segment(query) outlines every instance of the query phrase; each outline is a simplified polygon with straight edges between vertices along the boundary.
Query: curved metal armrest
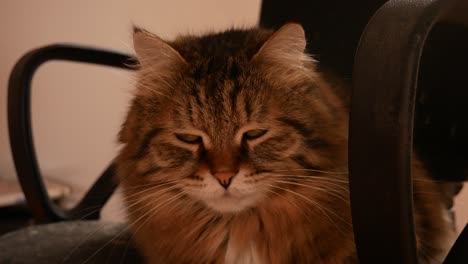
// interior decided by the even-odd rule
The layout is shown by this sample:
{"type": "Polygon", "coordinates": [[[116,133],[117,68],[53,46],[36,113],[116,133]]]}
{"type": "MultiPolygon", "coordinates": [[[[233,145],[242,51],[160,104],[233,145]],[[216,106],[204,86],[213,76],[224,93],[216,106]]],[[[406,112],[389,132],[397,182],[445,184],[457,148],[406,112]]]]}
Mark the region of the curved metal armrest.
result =
{"type": "Polygon", "coordinates": [[[66,45],[51,45],[28,52],[17,62],[10,75],[8,93],[8,116],[9,134],[14,162],[19,180],[28,204],[36,220],[40,222],[46,222],[77,219],[99,219],[100,210],[118,185],[114,177],[114,165],[112,164],[107,168],[76,207],[70,210],[64,210],[55,205],[50,199],[44,186],[36,155],[33,138],[31,119],[31,81],[38,67],[49,60],[62,60],[95,64],[126,69],[132,69],[128,64],[133,57],[125,54],[85,47],[66,45]],[[89,208],[97,209],[90,213],[89,208]]]}
{"type": "MultiPolygon", "coordinates": [[[[360,263],[417,263],[417,259],[413,215],[411,167],[412,166],[413,129],[414,108],[420,58],[423,50],[426,38],[434,25],[464,0],[428,0],[424,1],[390,0],[372,17],[362,37],[355,60],[350,121],[350,136],[349,149],[351,205],[355,239],[360,263]]],[[[467,253],[459,249],[468,247],[465,230],[450,254],[457,258],[447,258],[446,263],[468,263],[467,253]]]]}

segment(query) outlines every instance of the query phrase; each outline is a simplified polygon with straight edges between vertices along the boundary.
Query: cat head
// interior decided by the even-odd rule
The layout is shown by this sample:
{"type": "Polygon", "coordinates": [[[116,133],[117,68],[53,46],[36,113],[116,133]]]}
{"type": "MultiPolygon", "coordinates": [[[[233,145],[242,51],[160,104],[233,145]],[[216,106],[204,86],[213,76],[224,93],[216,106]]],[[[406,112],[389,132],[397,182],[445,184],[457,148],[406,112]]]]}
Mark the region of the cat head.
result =
{"type": "Polygon", "coordinates": [[[199,37],[187,36],[168,42],[142,29],[134,29],[134,46],[139,64],[135,97],[120,134],[120,140],[124,145],[120,159],[129,169],[121,177],[123,181],[135,185],[154,182],[174,186],[173,191],[184,193],[195,202],[222,213],[231,213],[258,206],[266,202],[266,197],[298,187],[287,182],[299,183],[303,181],[303,177],[311,174],[318,175],[321,170],[334,170],[345,164],[346,138],[341,106],[338,100],[316,70],[315,61],[305,52],[306,42],[304,31],[299,24],[287,24],[275,32],[257,29],[245,30],[233,30],[199,37]]]}

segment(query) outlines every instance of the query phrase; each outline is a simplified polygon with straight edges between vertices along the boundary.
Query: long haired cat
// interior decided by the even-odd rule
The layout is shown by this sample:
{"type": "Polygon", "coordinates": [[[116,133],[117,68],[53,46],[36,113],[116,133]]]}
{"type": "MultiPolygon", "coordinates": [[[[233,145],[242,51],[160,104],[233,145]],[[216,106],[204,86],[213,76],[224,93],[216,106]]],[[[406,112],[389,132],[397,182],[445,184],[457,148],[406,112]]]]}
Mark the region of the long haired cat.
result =
{"type": "MultiPolygon", "coordinates": [[[[279,263],[357,263],[351,223],[347,168],[347,144],[348,116],[347,101],[338,90],[346,88],[334,85],[317,70],[316,63],[305,51],[306,41],[302,27],[297,24],[287,24],[275,32],[261,29],[233,30],[198,37],[185,35],[169,43],[142,29],[134,29],[134,44],[139,64],[135,96],[120,135],[120,140],[124,146],[118,158],[118,171],[126,202],[129,224],[135,240],[148,263],[279,263]]],[[[454,232],[443,203],[440,187],[429,179],[421,163],[415,160],[414,165],[415,208],[419,254],[422,261],[429,263],[441,262],[448,249],[454,232]]]]}

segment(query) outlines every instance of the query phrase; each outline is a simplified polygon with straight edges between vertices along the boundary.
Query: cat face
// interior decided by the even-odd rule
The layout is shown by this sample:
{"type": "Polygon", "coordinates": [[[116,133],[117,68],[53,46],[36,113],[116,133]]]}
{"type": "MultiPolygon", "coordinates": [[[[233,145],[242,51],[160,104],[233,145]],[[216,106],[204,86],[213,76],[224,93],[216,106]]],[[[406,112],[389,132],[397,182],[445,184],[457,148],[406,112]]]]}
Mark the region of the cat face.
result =
{"type": "Polygon", "coordinates": [[[175,191],[187,194],[190,198],[218,212],[225,213],[238,212],[248,208],[259,206],[271,195],[294,189],[294,182],[285,184],[284,175],[308,175],[312,171],[318,172],[336,164],[343,164],[343,135],[342,120],[334,114],[337,106],[320,99],[327,96],[315,72],[313,61],[304,53],[305,45],[304,31],[297,24],[290,24],[273,33],[266,31],[259,32],[229,31],[211,39],[187,37],[170,44],[144,31],[135,30],[135,47],[140,64],[136,97],[121,133],[121,140],[125,145],[124,149],[134,166],[134,172],[127,176],[126,180],[138,182],[157,182],[173,186],[175,191]],[[239,42],[238,37],[243,37],[244,41],[239,42]],[[230,43],[230,38],[238,40],[230,43]]]}
{"type": "MultiPolygon", "coordinates": [[[[300,151],[301,143],[301,136],[295,128],[291,126],[295,121],[289,119],[280,111],[275,111],[274,97],[266,93],[260,97],[249,97],[242,91],[235,91],[246,85],[241,82],[236,87],[228,83],[221,84],[217,82],[215,93],[221,97],[225,94],[228,98],[205,97],[206,92],[201,92],[198,103],[196,98],[185,98],[184,104],[175,104],[163,125],[164,129],[159,136],[152,138],[151,155],[155,164],[162,164],[158,167],[167,168],[159,172],[182,177],[181,185],[184,191],[218,211],[237,211],[254,205],[264,197],[270,184],[271,173],[276,170],[285,170],[290,167],[297,167],[292,160],[300,151]],[[227,99],[234,93],[239,93],[237,102],[227,99]],[[257,104],[263,106],[249,109],[249,104],[257,104]]],[[[197,87],[196,91],[205,91],[210,88],[206,85],[197,87]]]]}

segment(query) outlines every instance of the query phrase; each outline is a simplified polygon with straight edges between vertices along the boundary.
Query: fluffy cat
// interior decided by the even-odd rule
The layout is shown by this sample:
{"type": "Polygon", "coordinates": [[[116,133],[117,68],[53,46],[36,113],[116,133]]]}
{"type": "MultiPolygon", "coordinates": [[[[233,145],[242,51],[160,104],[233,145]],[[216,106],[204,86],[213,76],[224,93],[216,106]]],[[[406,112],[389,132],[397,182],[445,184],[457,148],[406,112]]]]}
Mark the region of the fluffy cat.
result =
{"type": "MultiPolygon", "coordinates": [[[[348,187],[347,162],[348,104],[341,87],[318,71],[314,59],[305,53],[306,41],[302,27],[297,24],[287,24],[275,32],[263,29],[233,30],[198,37],[185,35],[169,43],[144,30],[134,29],[134,44],[139,64],[135,96],[120,135],[123,148],[118,158],[118,171],[126,202],[129,222],[134,238],[148,263],[242,263],[357,263],[351,223],[348,187]]],[[[419,255],[423,263],[440,263],[452,240],[454,232],[444,204],[440,186],[430,180],[422,164],[415,159],[414,166],[415,209],[419,255]]]]}

